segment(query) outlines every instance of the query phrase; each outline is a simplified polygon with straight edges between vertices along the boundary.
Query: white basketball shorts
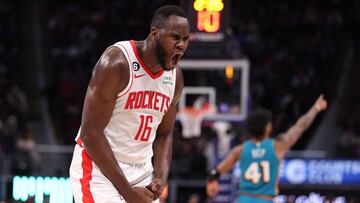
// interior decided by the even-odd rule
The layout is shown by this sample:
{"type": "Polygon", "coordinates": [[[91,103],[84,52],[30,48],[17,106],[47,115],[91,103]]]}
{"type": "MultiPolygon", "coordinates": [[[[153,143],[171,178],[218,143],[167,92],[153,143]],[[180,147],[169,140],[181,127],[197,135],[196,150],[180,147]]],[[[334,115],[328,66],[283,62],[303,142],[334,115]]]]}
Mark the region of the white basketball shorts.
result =
{"type": "MultiPolygon", "coordinates": [[[[74,198],[76,203],[127,203],[118,192],[111,182],[102,174],[97,166],[91,159],[85,148],[77,144],[76,144],[70,168],[70,177],[74,198]]],[[[141,187],[145,187],[151,182],[153,174],[153,167],[151,161],[147,163],[141,164],[130,164],[119,162],[119,164],[125,176],[132,186],[141,187]]],[[[160,201],[158,200],[152,202],[157,203],[160,201]]]]}

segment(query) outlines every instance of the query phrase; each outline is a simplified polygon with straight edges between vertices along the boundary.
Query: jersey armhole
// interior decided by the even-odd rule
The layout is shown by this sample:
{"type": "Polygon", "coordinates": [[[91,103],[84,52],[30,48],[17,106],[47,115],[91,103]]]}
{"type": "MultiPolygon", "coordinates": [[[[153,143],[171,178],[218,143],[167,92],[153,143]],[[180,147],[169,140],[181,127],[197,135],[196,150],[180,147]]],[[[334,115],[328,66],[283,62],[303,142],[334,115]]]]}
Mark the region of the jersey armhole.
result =
{"type": "Polygon", "coordinates": [[[114,47],[120,49],[123,53],[124,54],[127,61],[129,65],[128,64],[129,75],[129,79],[128,83],[124,89],[117,94],[117,99],[118,99],[122,96],[128,92],[133,83],[133,71],[131,67],[131,63],[129,54],[125,47],[120,43],[116,43],[108,48],[114,47]]]}
{"type": "Polygon", "coordinates": [[[245,155],[244,154],[246,146],[247,146],[248,141],[244,141],[242,144],[242,150],[240,155],[239,158],[238,162],[242,163],[241,162],[242,159],[245,155]]]}
{"type": "MultiPolygon", "coordinates": [[[[171,99],[170,103],[172,103],[174,99],[176,90],[177,80],[177,70],[175,69],[173,69],[171,75],[172,73],[172,77],[173,75],[175,85],[174,86],[174,91],[172,92],[171,99]]],[[[177,66],[176,68],[178,68],[177,66]]]]}

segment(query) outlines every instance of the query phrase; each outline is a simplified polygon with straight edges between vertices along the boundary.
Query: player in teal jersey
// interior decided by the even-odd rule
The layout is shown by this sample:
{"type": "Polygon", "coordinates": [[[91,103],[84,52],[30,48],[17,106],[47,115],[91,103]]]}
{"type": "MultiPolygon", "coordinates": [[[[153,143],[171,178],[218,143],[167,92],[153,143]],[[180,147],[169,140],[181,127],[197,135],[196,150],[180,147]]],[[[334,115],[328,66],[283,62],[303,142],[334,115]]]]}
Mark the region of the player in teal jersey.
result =
{"type": "Polygon", "coordinates": [[[260,109],[252,112],[246,120],[246,126],[251,139],[235,147],[217,167],[210,172],[207,183],[207,194],[212,198],[219,190],[217,179],[220,175],[225,173],[232,169],[235,164],[239,161],[241,172],[240,188],[238,192],[239,196],[236,203],[272,203],[274,198],[278,193],[278,174],[280,162],[284,157],[286,151],[292,147],[304,132],[311,124],[314,120],[317,114],[327,108],[327,102],[321,94],[312,107],[305,114],[301,116],[293,126],[288,129],[285,133],[281,134],[274,139],[269,138],[272,129],[271,114],[269,111],[260,109]]]}

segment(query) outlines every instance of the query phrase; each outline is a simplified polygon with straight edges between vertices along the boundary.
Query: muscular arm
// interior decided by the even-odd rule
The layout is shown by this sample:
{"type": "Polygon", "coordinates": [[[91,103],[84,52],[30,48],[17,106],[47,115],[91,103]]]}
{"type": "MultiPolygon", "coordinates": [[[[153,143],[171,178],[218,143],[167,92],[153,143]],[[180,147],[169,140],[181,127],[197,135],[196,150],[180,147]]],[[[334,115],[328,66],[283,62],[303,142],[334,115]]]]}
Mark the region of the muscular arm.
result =
{"type": "Polygon", "coordinates": [[[129,72],[126,67],[127,63],[126,59],[120,50],[116,48],[111,48],[105,52],[98,62],[95,67],[87,90],[82,117],[82,125],[80,135],[83,142],[84,146],[90,155],[92,159],[100,169],[103,174],[109,179],[119,192],[126,199],[131,187],[118,164],[109,144],[103,132],[111,117],[118,93],[126,86],[129,76],[129,72]]]}
{"type": "Polygon", "coordinates": [[[296,143],[303,133],[313,122],[316,116],[319,112],[327,108],[327,103],[324,99],[322,95],[321,94],[312,107],[308,110],[308,112],[301,116],[293,126],[289,128],[289,130],[278,138],[275,143],[277,150],[280,154],[278,154],[282,157],[288,149],[289,149],[296,143]]]}
{"type": "Polygon", "coordinates": [[[234,147],[224,160],[216,167],[219,173],[222,174],[223,174],[231,170],[237,161],[239,160],[243,147],[242,145],[237,145],[239,146],[234,147]]]}
{"type": "MultiPolygon", "coordinates": [[[[183,86],[184,86],[183,81],[183,77],[181,69],[178,67],[176,68],[177,74],[175,91],[173,100],[168,110],[164,116],[158,128],[153,148],[154,152],[154,158],[153,156],[154,166],[154,180],[161,181],[158,185],[162,185],[161,188],[158,188],[158,193],[162,193],[161,192],[164,186],[167,181],[167,179],[172,158],[173,134],[173,128],[176,116],[176,106],[182,92],[183,86]]],[[[156,196],[161,194],[155,194],[156,196]]]]}

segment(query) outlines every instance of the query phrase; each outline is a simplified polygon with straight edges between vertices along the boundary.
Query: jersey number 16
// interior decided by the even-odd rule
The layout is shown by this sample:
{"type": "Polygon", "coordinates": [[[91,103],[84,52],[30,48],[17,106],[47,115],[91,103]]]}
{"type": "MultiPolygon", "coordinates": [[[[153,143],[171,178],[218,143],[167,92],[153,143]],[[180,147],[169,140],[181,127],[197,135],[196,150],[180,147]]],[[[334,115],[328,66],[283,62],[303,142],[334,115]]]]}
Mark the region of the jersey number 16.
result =
{"type": "Polygon", "coordinates": [[[140,115],[140,124],[139,128],[135,137],[135,140],[146,141],[148,141],[151,134],[151,132],[152,128],[148,125],[152,123],[153,123],[153,116],[151,115],[143,116],[145,115],[140,115]]]}

